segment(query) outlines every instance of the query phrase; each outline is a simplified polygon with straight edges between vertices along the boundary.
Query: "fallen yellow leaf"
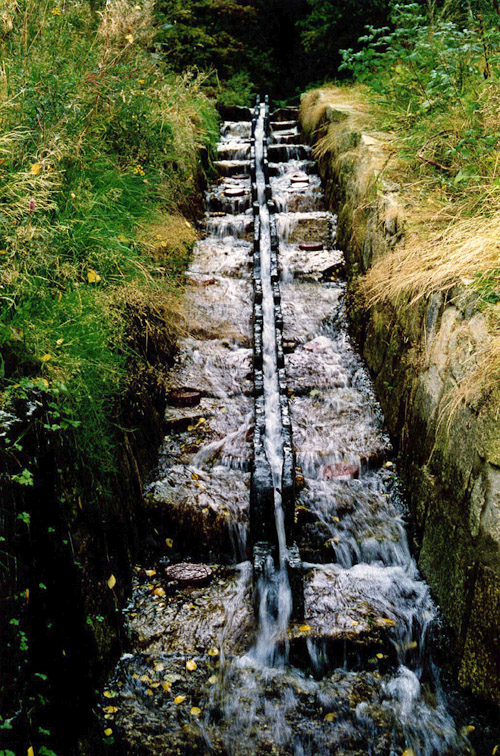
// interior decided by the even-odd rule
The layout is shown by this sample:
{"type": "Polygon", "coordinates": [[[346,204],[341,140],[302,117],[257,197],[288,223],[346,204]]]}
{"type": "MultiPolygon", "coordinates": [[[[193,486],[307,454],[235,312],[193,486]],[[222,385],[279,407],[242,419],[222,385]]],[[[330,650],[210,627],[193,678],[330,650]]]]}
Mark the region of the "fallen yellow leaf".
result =
{"type": "Polygon", "coordinates": [[[208,650],[208,655],[212,657],[218,656],[219,655],[219,651],[217,648],[213,647],[208,650]]]}
{"type": "Polygon", "coordinates": [[[311,626],[307,624],[304,624],[299,626],[299,631],[303,632],[307,632],[306,633],[311,631],[311,626]]]}
{"type": "Polygon", "coordinates": [[[125,38],[131,45],[134,41],[134,38],[132,34],[127,34],[125,38]]]}
{"type": "Polygon", "coordinates": [[[56,340],[56,344],[59,346],[64,342],[64,338],[60,338],[56,340]]]}
{"type": "Polygon", "coordinates": [[[217,675],[213,675],[208,678],[208,684],[213,685],[213,684],[217,683],[218,679],[217,675]]]}
{"type": "Polygon", "coordinates": [[[89,283],[97,283],[101,281],[101,277],[95,270],[91,269],[90,268],[87,275],[87,279],[89,283]]]}
{"type": "Polygon", "coordinates": [[[403,753],[402,756],[415,756],[415,753],[413,749],[412,748],[408,748],[410,749],[406,749],[403,753]]]}
{"type": "Polygon", "coordinates": [[[111,728],[108,728],[104,730],[104,735],[109,737],[110,736],[112,735],[113,731],[111,728]]]}
{"type": "Polygon", "coordinates": [[[168,548],[172,548],[173,544],[173,539],[171,538],[167,538],[166,537],[165,542],[168,548]]]}
{"type": "Polygon", "coordinates": [[[156,672],[160,672],[164,670],[165,668],[165,666],[163,662],[156,661],[154,664],[154,669],[156,672]]]}
{"type": "Polygon", "coordinates": [[[115,713],[118,711],[118,707],[114,706],[108,706],[104,707],[104,712],[111,714],[115,713]]]}
{"type": "Polygon", "coordinates": [[[107,581],[108,588],[111,590],[115,587],[116,583],[116,579],[114,575],[112,574],[111,574],[107,581]]]}
{"type": "Polygon", "coordinates": [[[151,682],[151,678],[147,675],[144,674],[139,678],[141,682],[149,683],[151,682]]]}
{"type": "Polygon", "coordinates": [[[148,688],[146,691],[146,695],[149,696],[153,696],[153,692],[152,690],[148,688]]]}
{"type": "Polygon", "coordinates": [[[103,694],[105,698],[115,698],[117,695],[115,691],[107,690],[105,690],[103,694]]]}
{"type": "Polygon", "coordinates": [[[201,709],[197,707],[192,707],[190,711],[190,714],[193,716],[198,717],[201,713],[201,709]]]}
{"type": "Polygon", "coordinates": [[[336,717],[336,716],[334,712],[330,712],[326,714],[324,718],[325,721],[331,722],[335,721],[336,717]]]}
{"type": "Polygon", "coordinates": [[[49,361],[52,359],[52,355],[47,353],[41,357],[41,360],[45,362],[49,361]]]}
{"type": "Polygon", "coordinates": [[[169,682],[162,682],[162,687],[165,692],[169,692],[171,690],[172,684],[169,682]]]}
{"type": "Polygon", "coordinates": [[[380,653],[377,653],[376,656],[378,659],[382,659],[384,658],[384,654],[380,653]]]}
{"type": "Polygon", "coordinates": [[[149,577],[156,575],[156,570],[154,569],[150,569],[152,570],[147,570],[146,569],[145,574],[149,577]]]}
{"type": "Polygon", "coordinates": [[[35,163],[31,166],[30,171],[30,173],[34,175],[38,175],[40,173],[41,169],[41,164],[39,163],[35,163]]]}
{"type": "Polygon", "coordinates": [[[358,626],[360,624],[359,621],[355,620],[351,620],[351,624],[354,626],[358,626]]]}
{"type": "Polygon", "coordinates": [[[381,623],[389,625],[395,625],[395,621],[394,620],[390,618],[381,617],[377,619],[378,624],[379,623],[381,623]]]}
{"type": "Polygon", "coordinates": [[[185,701],[186,697],[187,696],[181,695],[179,695],[174,698],[174,702],[175,704],[179,704],[185,701]]]}
{"type": "Polygon", "coordinates": [[[498,754],[500,750],[500,745],[495,745],[495,746],[492,752],[492,756],[496,756],[497,752],[498,754]]]}
{"type": "Polygon", "coordinates": [[[34,750],[32,746],[28,747],[27,756],[34,756],[34,750]]]}
{"type": "Polygon", "coordinates": [[[197,665],[195,661],[192,659],[191,659],[186,662],[186,669],[189,671],[194,671],[197,669],[197,665]]]}
{"type": "Polygon", "coordinates": [[[164,596],[166,592],[165,591],[162,587],[159,587],[154,590],[153,591],[153,595],[160,596],[164,596]]]}

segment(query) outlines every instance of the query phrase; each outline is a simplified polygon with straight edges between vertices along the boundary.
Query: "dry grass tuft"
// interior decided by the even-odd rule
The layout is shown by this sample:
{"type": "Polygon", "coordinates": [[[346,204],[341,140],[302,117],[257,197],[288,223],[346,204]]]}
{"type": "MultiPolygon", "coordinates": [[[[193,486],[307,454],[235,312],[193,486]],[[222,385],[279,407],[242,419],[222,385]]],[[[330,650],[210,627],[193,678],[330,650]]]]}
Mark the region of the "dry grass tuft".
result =
{"type": "Polygon", "coordinates": [[[0,11],[0,28],[5,33],[10,32],[13,27],[15,15],[19,10],[19,6],[17,0],[2,0],[0,11]]]}
{"type": "Polygon", "coordinates": [[[365,89],[361,86],[356,86],[345,89],[331,85],[327,85],[320,89],[311,90],[302,95],[299,116],[302,129],[308,138],[318,138],[328,125],[327,116],[327,111],[329,107],[337,112],[340,121],[343,114],[348,115],[352,127],[357,119],[359,124],[363,122],[365,129],[370,118],[369,107],[365,97],[365,89]]]}
{"type": "Polygon", "coordinates": [[[446,227],[438,230],[425,237],[422,230],[409,236],[403,245],[381,258],[376,263],[367,273],[362,285],[369,305],[390,301],[396,304],[403,299],[412,303],[435,292],[445,291],[458,284],[471,284],[477,275],[487,276],[500,269],[500,213],[496,213],[492,218],[479,217],[459,219],[446,227]]]}
{"type": "Polygon", "coordinates": [[[127,0],[108,0],[105,9],[101,13],[101,18],[99,26],[99,32],[107,48],[121,48],[136,43],[146,46],[151,42],[154,35],[153,12],[154,0],[144,0],[140,3],[127,0]]]}

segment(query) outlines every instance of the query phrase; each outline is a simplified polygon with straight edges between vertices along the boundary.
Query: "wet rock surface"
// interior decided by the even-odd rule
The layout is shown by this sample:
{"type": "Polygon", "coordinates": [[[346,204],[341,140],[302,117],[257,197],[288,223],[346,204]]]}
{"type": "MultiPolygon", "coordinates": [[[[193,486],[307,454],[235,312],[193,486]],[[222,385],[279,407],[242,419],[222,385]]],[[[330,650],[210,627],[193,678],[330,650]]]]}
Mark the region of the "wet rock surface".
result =
{"type": "Polygon", "coordinates": [[[246,573],[242,582],[240,571],[234,568],[186,563],[175,563],[162,568],[159,564],[155,570],[140,570],[135,582],[133,600],[126,612],[126,630],[134,648],[152,654],[206,654],[215,659],[223,652],[227,654],[245,652],[251,643],[254,631],[254,622],[248,565],[242,568],[246,573]]]}
{"type": "Polygon", "coordinates": [[[169,378],[169,389],[188,386],[195,387],[204,395],[222,398],[252,391],[251,371],[251,349],[240,349],[229,340],[214,339],[207,341],[187,337],[179,342],[179,351],[169,378]]]}

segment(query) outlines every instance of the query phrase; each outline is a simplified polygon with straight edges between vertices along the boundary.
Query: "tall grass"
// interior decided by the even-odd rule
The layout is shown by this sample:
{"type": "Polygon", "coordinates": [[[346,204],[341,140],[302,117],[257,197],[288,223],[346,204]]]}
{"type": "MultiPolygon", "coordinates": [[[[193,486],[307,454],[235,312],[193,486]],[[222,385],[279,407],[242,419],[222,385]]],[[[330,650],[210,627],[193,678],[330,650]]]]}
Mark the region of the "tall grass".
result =
{"type": "Polygon", "coordinates": [[[60,410],[77,429],[78,447],[87,465],[103,468],[112,463],[116,401],[124,385],[129,354],[123,303],[128,299],[161,306],[167,329],[175,330],[176,313],[169,315],[195,235],[191,223],[179,217],[193,212],[200,170],[199,149],[210,148],[216,137],[216,114],[203,89],[203,78],[195,74],[173,75],[154,54],[154,11],[152,1],[112,0],[97,14],[85,0],[4,0],[0,14],[0,373],[3,406],[7,408],[26,385],[36,385],[52,395],[60,410]]]}

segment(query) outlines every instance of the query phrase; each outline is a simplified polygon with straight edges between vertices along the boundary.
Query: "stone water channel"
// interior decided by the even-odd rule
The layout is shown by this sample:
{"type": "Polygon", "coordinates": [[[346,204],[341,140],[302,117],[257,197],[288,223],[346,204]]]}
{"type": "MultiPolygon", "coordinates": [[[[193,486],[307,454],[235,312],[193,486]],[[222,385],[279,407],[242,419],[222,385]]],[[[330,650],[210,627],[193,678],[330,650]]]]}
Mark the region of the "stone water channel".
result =
{"type": "Polygon", "coordinates": [[[335,217],[324,210],[321,186],[308,147],[302,144],[292,108],[269,115],[268,103],[259,103],[254,110],[238,109],[239,120],[222,123],[217,180],[207,191],[206,236],[195,248],[187,298],[190,326],[181,343],[171,376],[165,438],[155,479],[146,490],[155,559],[137,568],[133,594],[123,617],[130,644],[104,690],[101,711],[105,740],[123,754],[222,754],[240,756],[253,754],[419,756],[473,753],[466,736],[452,719],[429,649],[437,621],[436,610],[408,548],[400,491],[381,414],[366,371],[349,338],[344,308],[343,257],[335,247],[335,217]]]}

